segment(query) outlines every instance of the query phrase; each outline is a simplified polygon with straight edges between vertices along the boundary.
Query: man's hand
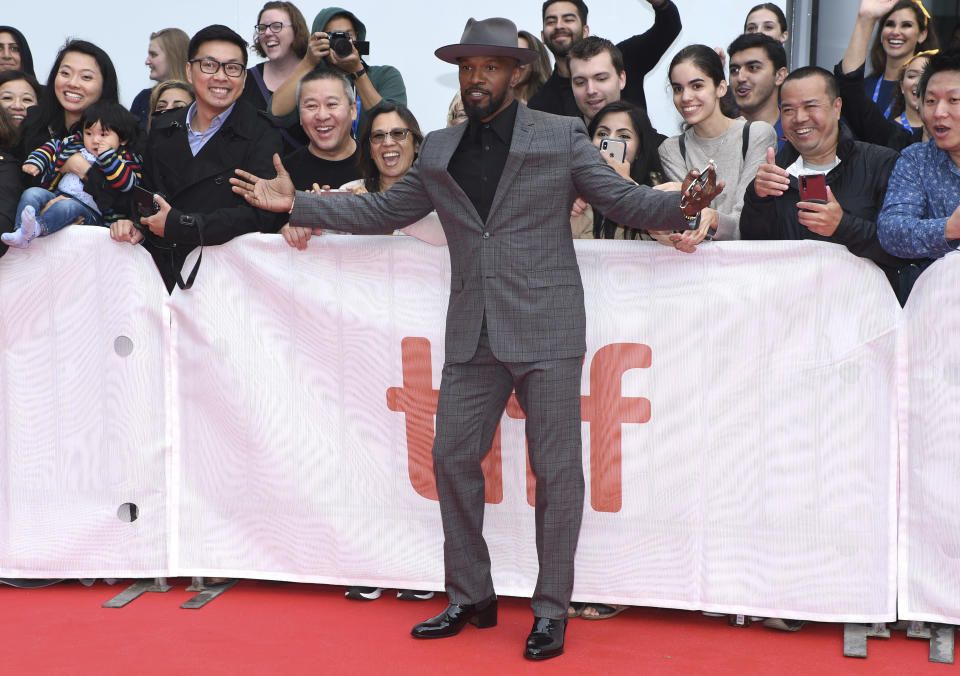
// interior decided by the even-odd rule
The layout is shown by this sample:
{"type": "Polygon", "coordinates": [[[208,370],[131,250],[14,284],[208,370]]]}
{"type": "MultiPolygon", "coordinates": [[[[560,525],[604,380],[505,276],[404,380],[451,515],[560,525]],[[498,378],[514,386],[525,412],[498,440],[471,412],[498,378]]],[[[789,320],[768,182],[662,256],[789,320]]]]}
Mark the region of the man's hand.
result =
{"type": "Polygon", "coordinates": [[[154,214],[140,219],[141,224],[148,227],[151,232],[159,237],[163,237],[165,232],[165,223],[171,207],[161,195],[155,193],[154,200],[159,206],[159,210],[154,214]]]}
{"type": "Polygon", "coordinates": [[[313,66],[315,66],[324,60],[330,52],[329,37],[327,33],[323,32],[316,32],[311,35],[308,42],[307,50],[304,56],[304,60],[309,62],[313,66]]]}
{"type": "Polygon", "coordinates": [[[725,183],[716,184],[716,173],[714,167],[710,166],[708,170],[708,176],[707,181],[698,193],[691,195],[687,195],[687,189],[700,174],[698,170],[691,170],[684,179],[681,186],[681,193],[686,196],[685,206],[681,207],[683,212],[687,216],[692,216],[709,206],[712,200],[721,193],[724,187],[725,183]]]}
{"type": "Polygon", "coordinates": [[[239,178],[230,178],[233,192],[244,197],[253,207],[276,212],[289,212],[292,208],[295,195],[295,188],[288,173],[282,164],[279,155],[275,153],[273,157],[274,166],[277,172],[277,176],[269,180],[257,177],[241,169],[236,169],[235,172],[239,178]]]}
{"type": "Polygon", "coordinates": [[[124,219],[121,219],[111,224],[110,229],[110,235],[112,239],[118,242],[128,242],[135,245],[142,241],[143,237],[142,233],[136,229],[132,221],[124,219]]]}
{"type": "Polygon", "coordinates": [[[35,177],[40,174],[40,169],[36,166],[32,164],[23,164],[21,168],[22,172],[35,177]]]}
{"type": "Polygon", "coordinates": [[[858,16],[867,17],[878,20],[889,11],[897,4],[898,0],[861,0],[860,7],[858,11],[858,16]]]}
{"type": "Polygon", "coordinates": [[[60,174],[72,173],[82,178],[85,176],[91,165],[78,151],[70,156],[59,169],[60,174]]]}
{"type": "Polygon", "coordinates": [[[340,57],[331,49],[328,54],[328,61],[334,66],[345,73],[353,74],[358,72],[363,69],[361,58],[357,50],[355,45],[351,43],[352,49],[351,53],[345,57],[340,57]]]}
{"type": "Polygon", "coordinates": [[[767,162],[760,165],[754,183],[754,189],[757,196],[763,198],[771,196],[782,196],[789,187],[789,173],[775,164],[775,150],[771,147],[767,148],[767,162]]]}
{"type": "Polygon", "coordinates": [[[292,226],[286,224],[279,230],[287,244],[299,250],[305,250],[307,247],[307,242],[311,237],[313,233],[311,228],[292,226]]]}
{"type": "Polygon", "coordinates": [[[701,213],[701,219],[700,226],[695,230],[689,230],[682,233],[673,233],[669,235],[669,239],[677,250],[686,253],[694,253],[697,247],[704,239],[710,229],[716,230],[719,224],[719,215],[717,211],[711,208],[705,208],[701,213]]]}
{"type": "Polygon", "coordinates": [[[796,204],[799,211],[798,217],[799,223],[813,232],[825,237],[832,237],[840,223],[843,215],[843,208],[835,198],[829,185],[827,191],[828,200],[826,204],[800,201],[796,204]]]}

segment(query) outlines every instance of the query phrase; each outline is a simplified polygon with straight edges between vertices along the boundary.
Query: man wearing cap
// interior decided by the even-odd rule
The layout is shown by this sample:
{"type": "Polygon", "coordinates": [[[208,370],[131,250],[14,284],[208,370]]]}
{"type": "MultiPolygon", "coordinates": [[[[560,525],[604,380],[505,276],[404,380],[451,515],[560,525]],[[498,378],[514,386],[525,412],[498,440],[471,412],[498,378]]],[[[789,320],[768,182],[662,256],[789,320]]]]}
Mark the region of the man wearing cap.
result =
{"type": "Polygon", "coordinates": [[[444,612],[412,628],[416,638],[440,638],[456,635],[468,622],[482,628],[496,625],[497,601],[490,573],[490,557],[483,537],[484,483],[481,466],[513,388],[525,413],[530,465],[536,477],[536,540],[540,569],[531,604],[536,619],[523,652],[529,659],[546,659],[563,653],[566,616],[574,579],[574,560],[583,507],[584,486],[581,451],[580,379],[585,345],[585,320],[583,291],[569,225],[570,206],[578,193],[618,222],[656,231],[695,228],[700,212],[721,189],[713,174],[702,192],[682,204],[679,192],[657,192],[620,178],[590,143],[581,120],[536,112],[514,100],[513,89],[521,75],[519,65],[535,60],[537,52],[517,47],[517,29],[509,19],[468,20],[461,42],[435,50],[440,59],[457,65],[468,123],[430,133],[424,140],[417,160],[405,178],[383,193],[323,196],[295,191],[277,158],[278,177],[267,182],[238,169],[233,189],[259,208],[290,212],[290,224],[373,234],[388,233],[436,210],[444,228],[451,259],[451,287],[433,456],[444,534],[445,587],[450,603],[444,612]]]}

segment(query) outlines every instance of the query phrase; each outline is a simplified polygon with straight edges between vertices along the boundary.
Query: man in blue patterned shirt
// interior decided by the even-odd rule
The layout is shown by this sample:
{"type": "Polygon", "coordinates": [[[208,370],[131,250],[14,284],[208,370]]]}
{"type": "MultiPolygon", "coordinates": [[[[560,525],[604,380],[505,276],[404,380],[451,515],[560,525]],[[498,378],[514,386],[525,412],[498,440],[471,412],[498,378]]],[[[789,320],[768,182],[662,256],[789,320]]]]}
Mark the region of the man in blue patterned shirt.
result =
{"type": "Polygon", "coordinates": [[[960,246],[960,51],[950,50],[932,56],[918,86],[920,94],[922,119],[931,137],[927,143],[916,143],[904,149],[891,175],[883,208],[878,221],[878,236],[884,249],[899,257],[936,259],[960,246]]]}

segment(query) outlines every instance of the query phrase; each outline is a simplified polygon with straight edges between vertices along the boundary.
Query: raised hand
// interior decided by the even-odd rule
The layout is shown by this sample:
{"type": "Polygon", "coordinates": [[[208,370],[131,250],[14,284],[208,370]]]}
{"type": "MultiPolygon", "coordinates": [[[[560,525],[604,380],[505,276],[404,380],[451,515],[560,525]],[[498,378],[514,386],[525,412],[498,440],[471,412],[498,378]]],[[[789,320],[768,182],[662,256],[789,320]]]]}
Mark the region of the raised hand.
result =
{"type": "Polygon", "coordinates": [[[778,167],[775,163],[775,150],[768,146],[766,162],[759,167],[754,184],[754,190],[758,197],[782,196],[789,187],[789,174],[785,169],[778,167]]]}
{"type": "Polygon", "coordinates": [[[236,168],[235,173],[239,178],[230,178],[233,192],[244,197],[253,207],[276,212],[288,212],[292,209],[295,193],[295,188],[289,175],[281,161],[279,155],[275,153],[273,157],[274,166],[277,172],[277,176],[269,180],[255,176],[251,173],[236,168]]]}
{"type": "Polygon", "coordinates": [[[871,18],[877,20],[888,12],[897,4],[898,0],[861,0],[860,6],[858,12],[858,16],[871,18]]]}

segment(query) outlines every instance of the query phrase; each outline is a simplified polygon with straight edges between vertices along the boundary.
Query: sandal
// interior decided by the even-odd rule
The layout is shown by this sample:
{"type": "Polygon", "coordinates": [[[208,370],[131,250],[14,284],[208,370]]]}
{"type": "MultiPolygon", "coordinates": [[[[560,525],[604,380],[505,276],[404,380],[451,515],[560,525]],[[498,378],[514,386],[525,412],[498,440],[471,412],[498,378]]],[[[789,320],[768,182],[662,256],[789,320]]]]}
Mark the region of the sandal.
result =
{"type": "Polygon", "coordinates": [[[583,611],[586,606],[586,602],[576,602],[570,601],[568,608],[567,617],[570,619],[580,617],[583,611]]]}
{"type": "Polygon", "coordinates": [[[602,620],[609,619],[618,615],[630,608],[630,605],[625,605],[615,604],[611,605],[598,603],[592,603],[585,606],[581,612],[581,618],[587,620],[602,620]],[[596,615],[588,615],[585,611],[591,608],[596,612],[596,615]]]}

